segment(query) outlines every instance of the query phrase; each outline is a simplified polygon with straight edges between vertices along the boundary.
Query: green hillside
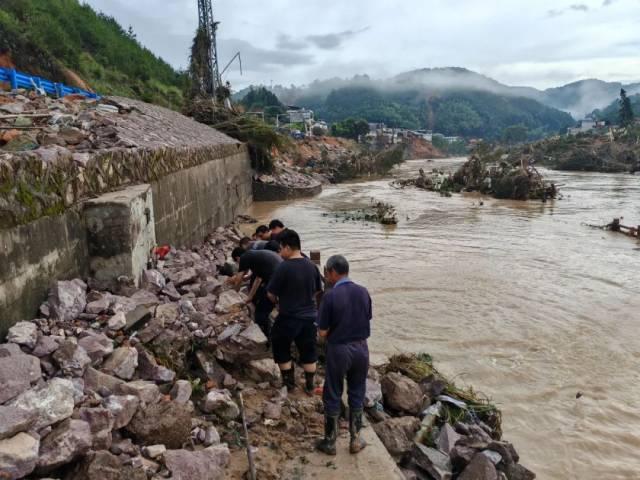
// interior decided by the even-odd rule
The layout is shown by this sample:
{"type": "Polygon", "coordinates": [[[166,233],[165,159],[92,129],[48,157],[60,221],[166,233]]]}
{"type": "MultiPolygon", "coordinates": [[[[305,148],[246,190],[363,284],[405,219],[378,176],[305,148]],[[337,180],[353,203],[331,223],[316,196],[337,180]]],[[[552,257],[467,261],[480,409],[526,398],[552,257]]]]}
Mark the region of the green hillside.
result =
{"type": "MultiPolygon", "coordinates": [[[[525,127],[528,138],[533,140],[564,130],[575,123],[569,114],[544,105],[533,99],[472,89],[460,89],[445,91],[436,91],[413,83],[406,86],[377,85],[374,81],[359,81],[350,86],[339,86],[328,93],[323,89],[311,87],[301,91],[296,91],[296,97],[292,99],[297,105],[313,109],[318,118],[331,122],[338,122],[350,117],[363,118],[370,122],[384,123],[391,127],[417,129],[424,128],[447,135],[500,139],[508,128],[516,125],[525,127]]],[[[289,91],[275,91],[286,97],[289,91]]]]}
{"type": "MultiPolygon", "coordinates": [[[[619,111],[620,107],[619,100],[615,100],[605,108],[601,110],[594,110],[593,115],[599,120],[604,120],[609,122],[610,124],[615,125],[619,123],[619,111]]],[[[636,94],[629,97],[634,114],[636,118],[640,118],[640,94],[636,94]]]]}
{"type": "Polygon", "coordinates": [[[1,0],[0,5],[0,53],[8,55],[18,70],[39,75],[55,81],[74,83],[74,73],[87,83],[90,88],[101,94],[114,94],[126,96],[178,109],[182,106],[182,94],[185,77],[138,42],[133,32],[127,31],[111,17],[93,10],[90,6],[82,4],[77,0],[1,0]]]}

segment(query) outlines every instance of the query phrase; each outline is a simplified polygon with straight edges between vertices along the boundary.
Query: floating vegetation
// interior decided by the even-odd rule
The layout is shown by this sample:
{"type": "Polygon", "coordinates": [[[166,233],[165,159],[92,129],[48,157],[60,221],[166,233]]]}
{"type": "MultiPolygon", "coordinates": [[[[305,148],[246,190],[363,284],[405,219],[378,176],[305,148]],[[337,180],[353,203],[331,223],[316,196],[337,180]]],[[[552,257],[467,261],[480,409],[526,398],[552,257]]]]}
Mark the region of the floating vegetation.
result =
{"type": "Polygon", "coordinates": [[[333,212],[322,213],[324,217],[332,216],[337,219],[345,221],[364,222],[372,222],[384,225],[395,225],[398,223],[397,214],[394,206],[388,203],[376,201],[372,198],[368,207],[352,210],[344,210],[333,212]]]}

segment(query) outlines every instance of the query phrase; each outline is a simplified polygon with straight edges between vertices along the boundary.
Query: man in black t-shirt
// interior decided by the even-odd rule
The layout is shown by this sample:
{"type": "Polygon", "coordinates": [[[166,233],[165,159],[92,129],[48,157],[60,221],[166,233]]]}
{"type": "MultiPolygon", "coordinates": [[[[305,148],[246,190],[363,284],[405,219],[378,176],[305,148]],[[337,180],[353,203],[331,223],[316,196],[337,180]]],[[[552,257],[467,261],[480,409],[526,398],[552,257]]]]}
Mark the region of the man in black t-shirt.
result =
{"type": "Polygon", "coordinates": [[[266,287],[276,269],[282,262],[282,258],[276,253],[267,249],[242,251],[236,248],[232,253],[233,260],[239,264],[239,272],[231,279],[231,283],[239,286],[247,272],[251,271],[253,276],[252,281],[251,288],[247,302],[253,302],[255,306],[255,322],[260,327],[267,338],[270,338],[270,334],[271,328],[269,316],[275,307],[274,303],[268,298],[267,294],[266,287]]]}
{"type": "Polygon", "coordinates": [[[305,373],[305,390],[309,393],[313,392],[317,357],[316,347],[317,335],[316,321],[317,317],[317,300],[322,291],[322,280],[317,268],[309,259],[302,257],[300,238],[294,230],[284,230],[278,237],[281,247],[280,254],[285,261],[276,269],[267,287],[268,295],[271,300],[278,303],[279,314],[272,329],[272,343],[274,359],[280,368],[284,384],[290,389],[295,388],[295,380],[291,354],[291,344],[295,342],[305,373]]]}

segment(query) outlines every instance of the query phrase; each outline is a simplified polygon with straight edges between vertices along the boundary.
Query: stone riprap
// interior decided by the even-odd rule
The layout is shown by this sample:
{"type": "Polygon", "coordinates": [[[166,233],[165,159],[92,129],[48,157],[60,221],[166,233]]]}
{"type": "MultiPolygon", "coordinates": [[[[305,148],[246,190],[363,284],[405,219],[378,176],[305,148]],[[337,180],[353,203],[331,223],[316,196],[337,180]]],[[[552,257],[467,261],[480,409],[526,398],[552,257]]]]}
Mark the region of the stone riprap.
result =
{"type": "MultiPolygon", "coordinates": [[[[151,244],[187,246],[198,244],[215,228],[231,223],[237,214],[244,212],[252,200],[250,162],[246,146],[209,127],[170,110],[133,100],[111,97],[97,101],[75,96],[54,99],[19,91],[11,93],[0,92],[0,261],[0,338],[15,323],[33,316],[51,285],[51,279],[67,280],[92,277],[106,285],[122,274],[138,279],[141,265],[145,267],[151,244]],[[143,184],[151,185],[117,208],[109,196],[125,196],[143,184]],[[84,208],[90,200],[98,203],[84,208]],[[111,238],[105,233],[113,226],[111,238]]],[[[60,310],[74,312],[77,306],[64,306],[60,310]]]]}
{"type": "Polygon", "coordinates": [[[82,200],[132,184],[151,183],[172,173],[246,151],[241,143],[207,126],[170,110],[135,100],[116,97],[106,97],[98,101],[74,95],[58,99],[36,96],[32,92],[0,93],[0,169],[0,229],[27,223],[43,216],[60,213],[82,200]]]}

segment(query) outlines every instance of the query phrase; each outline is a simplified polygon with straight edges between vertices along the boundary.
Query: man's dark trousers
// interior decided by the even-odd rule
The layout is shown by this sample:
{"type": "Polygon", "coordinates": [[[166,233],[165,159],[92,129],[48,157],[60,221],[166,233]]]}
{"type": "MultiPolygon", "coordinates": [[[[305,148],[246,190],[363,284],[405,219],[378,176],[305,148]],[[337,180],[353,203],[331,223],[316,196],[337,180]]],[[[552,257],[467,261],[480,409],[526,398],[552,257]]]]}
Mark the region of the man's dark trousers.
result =
{"type": "Polygon", "coordinates": [[[352,411],[363,409],[366,387],[369,364],[369,353],[366,339],[346,344],[328,344],[326,354],[326,364],[325,381],[323,391],[323,401],[326,415],[339,415],[341,410],[341,400],[343,392],[344,380],[346,376],[349,407],[352,411]]]}
{"type": "Polygon", "coordinates": [[[275,306],[269,299],[267,295],[266,287],[261,285],[258,289],[254,299],[255,307],[255,322],[261,329],[266,337],[270,340],[271,328],[271,322],[269,317],[275,306]]]}

